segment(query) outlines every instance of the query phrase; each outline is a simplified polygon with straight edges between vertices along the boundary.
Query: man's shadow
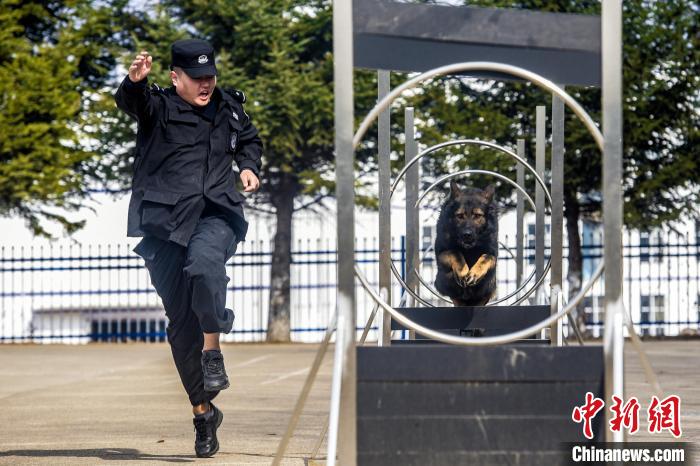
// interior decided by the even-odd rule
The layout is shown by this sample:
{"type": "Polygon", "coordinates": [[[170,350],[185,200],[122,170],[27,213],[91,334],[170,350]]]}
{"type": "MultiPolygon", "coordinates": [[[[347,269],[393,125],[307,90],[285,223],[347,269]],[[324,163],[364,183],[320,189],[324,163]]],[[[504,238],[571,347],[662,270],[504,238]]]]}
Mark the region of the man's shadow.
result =
{"type": "Polygon", "coordinates": [[[191,462],[196,460],[195,455],[157,455],[142,453],[138,449],[124,448],[88,448],[86,449],[32,449],[18,450],[0,451],[0,458],[5,457],[57,457],[98,458],[104,460],[115,460],[119,461],[138,460],[153,460],[171,462],[191,462]]]}

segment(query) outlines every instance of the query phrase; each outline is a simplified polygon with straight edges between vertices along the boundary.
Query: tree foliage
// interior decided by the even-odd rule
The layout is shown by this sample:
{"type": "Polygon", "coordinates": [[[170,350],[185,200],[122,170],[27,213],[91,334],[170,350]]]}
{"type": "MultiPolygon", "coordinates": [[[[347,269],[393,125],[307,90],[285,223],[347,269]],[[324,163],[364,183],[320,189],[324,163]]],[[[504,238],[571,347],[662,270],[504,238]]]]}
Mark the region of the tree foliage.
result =
{"type": "Polygon", "coordinates": [[[35,234],[48,235],[42,220],[58,221],[70,233],[81,226],[82,222],[69,221],[63,213],[81,208],[81,199],[89,195],[90,185],[105,180],[99,141],[102,122],[97,111],[106,99],[105,86],[116,63],[115,55],[119,47],[121,26],[128,16],[115,16],[114,11],[123,7],[126,2],[118,1],[96,4],[87,0],[59,1],[30,1],[8,0],[0,4],[0,162],[0,214],[22,216],[35,234]]]}
{"type": "MultiPolygon", "coordinates": [[[[698,151],[700,83],[700,35],[697,30],[700,4],[697,0],[666,2],[632,0],[624,2],[623,45],[624,188],[625,204],[625,222],[629,227],[647,229],[675,220],[685,214],[696,215],[700,203],[698,151]]],[[[550,98],[538,88],[529,84],[448,78],[436,83],[418,99],[418,106],[428,124],[421,125],[425,145],[456,137],[479,137],[513,145],[518,136],[533,139],[535,105],[550,105],[550,98]]],[[[575,116],[568,112],[566,130],[565,181],[569,203],[576,202],[582,215],[597,218],[601,207],[600,190],[601,156],[591,137],[575,116]]],[[[471,6],[513,7],[555,12],[600,14],[600,2],[576,0],[470,0],[465,3],[471,6]]],[[[596,120],[600,121],[600,88],[570,87],[566,90],[573,95],[596,120]]],[[[503,165],[501,160],[471,148],[469,161],[512,173],[512,164],[503,165]]],[[[459,167],[467,162],[447,158],[446,163],[434,162],[432,169],[439,173],[450,169],[455,162],[459,167]]]]}

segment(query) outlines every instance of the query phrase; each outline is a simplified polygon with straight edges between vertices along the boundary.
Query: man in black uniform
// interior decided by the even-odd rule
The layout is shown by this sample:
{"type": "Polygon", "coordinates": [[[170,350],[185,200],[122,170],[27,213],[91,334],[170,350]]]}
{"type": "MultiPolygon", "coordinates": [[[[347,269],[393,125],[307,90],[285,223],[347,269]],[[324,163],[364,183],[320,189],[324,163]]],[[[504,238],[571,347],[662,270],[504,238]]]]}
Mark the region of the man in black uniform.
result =
{"type": "Polygon", "coordinates": [[[245,238],[247,227],[242,206],[245,199],[236,189],[233,162],[237,164],[245,193],[258,190],[261,164],[262,144],[256,129],[243,109],[245,97],[241,91],[222,92],[216,85],[216,67],[213,47],[205,40],[178,40],[172,46],[171,78],[173,87],[162,89],[155,85],[147,88],[147,76],[151,70],[152,58],[145,50],[138,54],[115,95],[117,106],[139,122],[128,221],[128,236],[144,236],[134,251],[144,259],[154,287],[161,298],[168,318],[167,334],[176,367],[193,408],[196,435],[195,450],[198,457],[213,456],[219,449],[216,431],[224,415],[210,400],[229,385],[219,344],[219,334],[231,332],[234,319],[233,311],[225,308],[227,281],[225,264],[235,251],[237,243],[245,238]]]}

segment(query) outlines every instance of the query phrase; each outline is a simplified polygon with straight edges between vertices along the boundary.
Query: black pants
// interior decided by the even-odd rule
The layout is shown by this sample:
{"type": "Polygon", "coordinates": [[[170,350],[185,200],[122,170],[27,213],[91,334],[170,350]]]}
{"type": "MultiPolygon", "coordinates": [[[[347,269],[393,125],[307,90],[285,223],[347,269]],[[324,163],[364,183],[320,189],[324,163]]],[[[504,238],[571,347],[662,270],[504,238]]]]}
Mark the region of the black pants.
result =
{"type": "Polygon", "coordinates": [[[166,330],[177,370],[192,405],[197,405],[214,398],[219,392],[204,392],[201,362],[201,352],[203,348],[203,333],[231,332],[234,318],[233,311],[225,308],[227,284],[229,280],[226,274],[225,264],[235,251],[237,243],[235,233],[223,216],[207,216],[201,218],[186,248],[175,243],[150,236],[144,237],[134,249],[144,260],[154,287],[161,299],[169,322],[166,330]]]}

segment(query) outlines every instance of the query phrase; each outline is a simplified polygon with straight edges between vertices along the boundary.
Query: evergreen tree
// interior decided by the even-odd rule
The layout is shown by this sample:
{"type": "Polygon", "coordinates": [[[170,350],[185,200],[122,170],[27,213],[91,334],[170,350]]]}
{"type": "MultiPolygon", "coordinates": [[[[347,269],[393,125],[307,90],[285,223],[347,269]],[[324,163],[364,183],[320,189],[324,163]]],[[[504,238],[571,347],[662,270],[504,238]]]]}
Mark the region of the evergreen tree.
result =
{"type": "Polygon", "coordinates": [[[114,11],[123,7],[126,1],[118,1],[94,3],[87,0],[50,2],[9,0],[0,4],[0,155],[0,214],[22,216],[35,234],[48,236],[43,220],[58,221],[69,233],[82,226],[82,221],[69,221],[64,212],[79,210],[83,198],[90,195],[89,188],[95,181],[104,179],[97,139],[101,131],[101,123],[95,110],[104,102],[106,94],[104,87],[116,63],[115,52],[122,41],[118,32],[122,30],[117,21],[127,22],[129,15],[115,16],[114,11]]]}

